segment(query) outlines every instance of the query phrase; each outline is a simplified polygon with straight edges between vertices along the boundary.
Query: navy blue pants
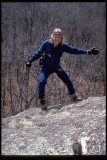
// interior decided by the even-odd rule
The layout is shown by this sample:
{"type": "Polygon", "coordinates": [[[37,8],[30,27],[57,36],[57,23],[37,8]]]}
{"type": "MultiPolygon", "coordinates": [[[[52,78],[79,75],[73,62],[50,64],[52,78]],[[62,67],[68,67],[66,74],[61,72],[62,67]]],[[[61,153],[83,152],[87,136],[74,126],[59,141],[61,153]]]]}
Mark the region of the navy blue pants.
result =
{"type": "Polygon", "coordinates": [[[59,78],[65,83],[68,89],[70,95],[75,94],[75,90],[73,86],[72,82],[69,76],[61,67],[60,65],[59,67],[55,68],[51,68],[47,67],[49,68],[44,67],[42,68],[39,76],[39,99],[45,98],[45,86],[47,82],[47,80],[50,74],[55,73],[56,73],[59,78]]]}

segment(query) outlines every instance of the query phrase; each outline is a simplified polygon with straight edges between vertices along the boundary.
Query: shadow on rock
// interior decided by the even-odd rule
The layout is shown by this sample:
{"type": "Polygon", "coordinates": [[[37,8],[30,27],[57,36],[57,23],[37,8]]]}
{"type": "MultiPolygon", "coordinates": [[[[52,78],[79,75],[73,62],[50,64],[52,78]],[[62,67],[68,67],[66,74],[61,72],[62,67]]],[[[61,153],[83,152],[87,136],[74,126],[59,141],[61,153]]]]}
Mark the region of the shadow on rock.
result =
{"type": "Polygon", "coordinates": [[[56,104],[58,105],[51,106],[50,105],[47,109],[47,111],[54,109],[58,109],[59,110],[64,106],[61,104],[56,104]]]}

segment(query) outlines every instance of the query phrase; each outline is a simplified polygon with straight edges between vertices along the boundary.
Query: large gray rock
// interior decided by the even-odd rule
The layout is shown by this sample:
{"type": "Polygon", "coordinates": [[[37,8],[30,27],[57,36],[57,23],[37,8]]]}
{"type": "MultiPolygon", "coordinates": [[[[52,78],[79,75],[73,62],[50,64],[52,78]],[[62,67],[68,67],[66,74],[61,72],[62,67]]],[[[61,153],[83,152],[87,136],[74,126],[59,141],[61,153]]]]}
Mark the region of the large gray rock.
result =
{"type": "Polygon", "coordinates": [[[1,149],[2,155],[72,155],[74,154],[73,150],[73,146],[76,141],[80,142],[82,146],[82,153],[88,155],[106,155],[106,138],[105,125],[106,121],[105,116],[105,97],[89,97],[88,99],[80,102],[63,106],[62,105],[50,106],[48,112],[42,116],[40,108],[32,108],[25,111],[14,116],[6,118],[2,118],[2,144],[1,149]]]}

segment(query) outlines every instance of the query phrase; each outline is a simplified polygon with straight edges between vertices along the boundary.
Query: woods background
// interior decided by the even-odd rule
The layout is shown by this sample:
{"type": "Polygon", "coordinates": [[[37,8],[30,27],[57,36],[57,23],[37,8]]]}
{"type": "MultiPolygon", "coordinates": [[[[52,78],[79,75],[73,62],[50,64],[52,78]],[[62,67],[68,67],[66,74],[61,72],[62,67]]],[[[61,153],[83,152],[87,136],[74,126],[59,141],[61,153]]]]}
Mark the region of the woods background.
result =
{"type": "MultiPolygon", "coordinates": [[[[64,52],[61,62],[62,67],[65,69],[70,76],[73,82],[76,89],[77,93],[85,99],[90,96],[102,96],[106,95],[106,69],[105,65],[106,61],[106,7],[105,3],[99,2],[95,3],[85,2],[63,2],[7,2],[2,2],[1,7],[1,17],[2,37],[1,41],[2,49],[1,80],[1,105],[2,117],[6,117],[12,115],[14,115],[24,110],[28,107],[33,107],[38,106],[38,78],[40,70],[38,63],[38,60],[32,63],[31,69],[26,68],[25,64],[32,55],[39,47],[44,40],[50,38],[50,35],[54,28],[59,27],[63,30],[65,38],[65,42],[69,44],[74,47],[85,49],[91,49],[93,46],[100,50],[100,54],[95,56],[87,55],[72,55],[64,52]]],[[[66,87],[62,81],[55,75],[57,74],[52,74],[49,78],[46,87],[46,96],[49,101],[49,105],[57,104],[68,101],[68,91],[66,87]]]]}

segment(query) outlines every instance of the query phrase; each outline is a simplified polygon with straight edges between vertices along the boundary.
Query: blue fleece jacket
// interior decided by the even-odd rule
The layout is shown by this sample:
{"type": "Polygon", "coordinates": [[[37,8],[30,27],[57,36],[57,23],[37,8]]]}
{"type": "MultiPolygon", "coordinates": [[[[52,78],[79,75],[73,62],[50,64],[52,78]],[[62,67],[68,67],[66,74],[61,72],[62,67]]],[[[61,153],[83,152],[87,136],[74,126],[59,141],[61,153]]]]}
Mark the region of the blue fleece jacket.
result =
{"type": "MultiPolygon", "coordinates": [[[[66,52],[72,54],[87,54],[87,51],[82,49],[76,48],[73,47],[64,43],[65,44],[62,44],[60,48],[58,48],[56,53],[50,57],[45,60],[45,65],[47,65],[51,67],[51,66],[54,67],[59,65],[60,61],[61,58],[63,53],[66,52]]],[[[31,63],[36,60],[40,58],[44,53],[45,55],[45,56],[49,54],[50,53],[53,48],[54,50],[54,44],[49,40],[45,40],[40,47],[33,55],[30,61],[31,63]]]]}

